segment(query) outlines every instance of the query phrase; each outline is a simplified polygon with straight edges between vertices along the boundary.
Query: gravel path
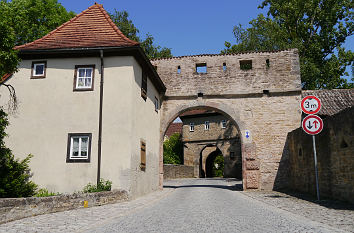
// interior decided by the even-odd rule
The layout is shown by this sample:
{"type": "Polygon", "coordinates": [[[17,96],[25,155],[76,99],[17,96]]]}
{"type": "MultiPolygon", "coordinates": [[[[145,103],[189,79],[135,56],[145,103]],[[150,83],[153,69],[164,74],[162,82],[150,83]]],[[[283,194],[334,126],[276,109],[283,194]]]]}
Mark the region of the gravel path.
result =
{"type": "Polygon", "coordinates": [[[74,210],[28,218],[0,225],[0,232],[271,232],[345,232],[340,229],[316,222],[309,219],[282,209],[273,204],[270,205],[258,200],[262,195],[257,196],[253,193],[236,191],[235,188],[238,182],[234,180],[224,179],[186,179],[182,180],[174,180],[165,182],[165,191],[159,191],[133,201],[84,209],[74,210]]]}

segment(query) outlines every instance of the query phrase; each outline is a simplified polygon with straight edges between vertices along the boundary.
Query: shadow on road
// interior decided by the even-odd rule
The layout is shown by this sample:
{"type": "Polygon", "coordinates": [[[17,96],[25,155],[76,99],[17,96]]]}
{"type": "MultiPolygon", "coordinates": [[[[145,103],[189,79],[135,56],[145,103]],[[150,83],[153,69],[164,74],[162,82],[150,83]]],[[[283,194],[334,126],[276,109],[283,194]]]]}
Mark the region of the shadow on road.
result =
{"type": "Polygon", "coordinates": [[[172,188],[176,189],[181,188],[216,188],[229,190],[234,191],[242,191],[242,184],[228,185],[209,185],[205,184],[197,185],[181,185],[175,184],[177,185],[164,185],[163,188],[172,188]]]}

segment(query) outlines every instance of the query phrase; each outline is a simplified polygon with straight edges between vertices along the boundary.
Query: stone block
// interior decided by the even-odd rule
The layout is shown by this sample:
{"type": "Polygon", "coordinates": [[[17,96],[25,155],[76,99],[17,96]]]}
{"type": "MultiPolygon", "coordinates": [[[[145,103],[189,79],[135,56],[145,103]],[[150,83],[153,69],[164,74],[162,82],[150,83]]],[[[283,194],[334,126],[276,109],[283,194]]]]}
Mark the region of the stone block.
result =
{"type": "Polygon", "coordinates": [[[249,170],[259,170],[260,166],[260,162],[256,160],[248,160],[250,161],[246,161],[246,169],[249,170]]]}
{"type": "Polygon", "coordinates": [[[258,189],[259,185],[259,173],[256,171],[247,171],[246,174],[246,189],[258,189]]]}

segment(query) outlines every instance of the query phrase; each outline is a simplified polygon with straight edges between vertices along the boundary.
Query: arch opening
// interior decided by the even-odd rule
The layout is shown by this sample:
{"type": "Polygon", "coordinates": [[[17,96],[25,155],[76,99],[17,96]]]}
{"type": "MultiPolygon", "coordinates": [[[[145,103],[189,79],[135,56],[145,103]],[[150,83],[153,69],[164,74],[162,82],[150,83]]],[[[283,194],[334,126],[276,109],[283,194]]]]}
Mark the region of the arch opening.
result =
{"type": "MultiPolygon", "coordinates": [[[[162,130],[165,143],[175,132],[171,129],[177,129],[181,135],[181,139],[183,147],[183,163],[179,163],[185,166],[193,167],[193,177],[197,178],[212,177],[236,178],[242,180],[242,161],[241,132],[240,127],[230,115],[221,110],[214,107],[206,106],[196,106],[181,109],[175,113],[172,118],[167,121],[169,124],[162,122],[162,130]],[[220,170],[220,165],[223,168],[220,170]]],[[[166,147],[164,144],[163,149],[166,157],[166,147]]]]}

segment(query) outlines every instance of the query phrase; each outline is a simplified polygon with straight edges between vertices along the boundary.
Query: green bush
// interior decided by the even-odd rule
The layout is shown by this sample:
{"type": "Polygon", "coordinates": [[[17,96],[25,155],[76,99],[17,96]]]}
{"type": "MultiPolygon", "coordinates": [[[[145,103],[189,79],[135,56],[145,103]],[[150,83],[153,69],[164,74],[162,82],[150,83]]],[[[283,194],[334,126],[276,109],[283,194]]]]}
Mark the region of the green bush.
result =
{"type": "Polygon", "coordinates": [[[212,167],[213,177],[223,177],[224,165],[224,159],[222,154],[218,154],[220,155],[217,155],[214,161],[213,168],[212,167]]]}
{"type": "Polygon", "coordinates": [[[84,193],[89,193],[105,191],[111,191],[111,188],[112,182],[108,180],[100,179],[100,181],[98,185],[95,185],[90,183],[85,186],[83,190],[84,193]]]}
{"type": "Polygon", "coordinates": [[[36,193],[35,196],[36,197],[45,197],[54,196],[61,195],[60,193],[50,192],[46,189],[44,188],[39,189],[36,193]]]}
{"type": "Polygon", "coordinates": [[[180,133],[174,133],[174,134],[170,136],[170,138],[164,141],[163,146],[163,160],[164,164],[183,164],[183,146],[182,137],[180,133]]]}
{"type": "Polygon", "coordinates": [[[32,196],[36,193],[37,185],[29,180],[31,176],[29,165],[30,158],[34,155],[28,155],[25,159],[21,160],[15,159],[13,154],[11,150],[5,146],[4,139],[7,135],[6,136],[5,130],[8,125],[8,119],[6,114],[0,106],[0,198],[4,198],[27,197],[32,196]]]}

